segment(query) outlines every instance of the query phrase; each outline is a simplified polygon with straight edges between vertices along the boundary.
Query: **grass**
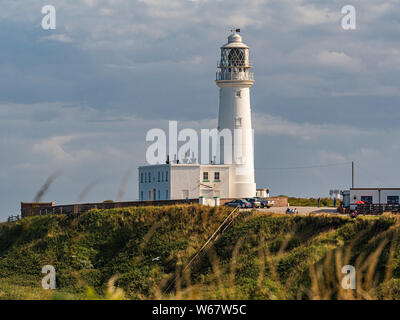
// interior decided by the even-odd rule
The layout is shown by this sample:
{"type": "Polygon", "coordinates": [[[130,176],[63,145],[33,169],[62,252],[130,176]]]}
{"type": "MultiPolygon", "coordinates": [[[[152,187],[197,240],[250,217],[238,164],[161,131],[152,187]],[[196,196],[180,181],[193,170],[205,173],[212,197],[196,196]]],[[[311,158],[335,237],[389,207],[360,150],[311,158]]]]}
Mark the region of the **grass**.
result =
{"type": "Polygon", "coordinates": [[[244,214],[189,268],[182,272],[187,263],[230,212],[228,208],[212,208],[195,205],[131,208],[103,210],[92,210],[77,217],[57,216],[34,217],[0,225],[0,299],[279,299],[400,299],[400,244],[398,240],[399,218],[391,215],[353,219],[346,217],[327,215],[314,215],[306,216],[252,213],[244,214]],[[49,291],[41,288],[41,267],[49,264],[55,266],[57,273],[57,290],[49,291]],[[357,273],[357,290],[345,290],[340,286],[343,276],[340,269],[347,264],[355,266],[357,273]],[[170,291],[166,290],[172,279],[176,279],[170,291]]]}
{"type": "MultiPolygon", "coordinates": [[[[316,198],[302,198],[288,197],[288,202],[291,206],[295,206],[302,207],[300,206],[307,207],[317,207],[318,205],[318,199],[316,198]]],[[[320,198],[320,207],[334,207],[334,200],[330,198],[320,198]]],[[[340,203],[339,199],[336,203],[338,207],[340,203]]]]}

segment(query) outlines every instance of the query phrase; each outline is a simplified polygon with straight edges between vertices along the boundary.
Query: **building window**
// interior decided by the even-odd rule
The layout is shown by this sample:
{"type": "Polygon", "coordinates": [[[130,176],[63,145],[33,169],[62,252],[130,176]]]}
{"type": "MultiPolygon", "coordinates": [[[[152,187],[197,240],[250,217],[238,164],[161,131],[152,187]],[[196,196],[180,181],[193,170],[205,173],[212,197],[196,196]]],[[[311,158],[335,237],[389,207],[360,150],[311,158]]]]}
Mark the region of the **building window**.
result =
{"type": "Polygon", "coordinates": [[[162,173],[162,182],[164,182],[164,170],[162,173]]]}
{"type": "Polygon", "coordinates": [[[143,190],[141,193],[140,200],[143,201],[144,199],[144,195],[143,190]]]}
{"type": "Polygon", "coordinates": [[[139,182],[143,183],[144,181],[144,176],[142,172],[141,175],[141,181],[139,182]]]}
{"type": "Polygon", "coordinates": [[[237,90],[239,91],[236,91],[236,96],[237,98],[241,98],[241,90],[237,90]]]}
{"type": "Polygon", "coordinates": [[[169,193],[167,189],[166,192],[166,200],[170,199],[168,198],[169,194],[167,193],[169,193]]]}
{"type": "Polygon", "coordinates": [[[166,176],[165,181],[168,182],[168,171],[164,172],[166,173],[166,176]]]}
{"type": "Polygon", "coordinates": [[[235,117],[235,126],[237,127],[241,127],[242,125],[242,118],[241,117],[237,117],[236,119],[235,117]]]}
{"type": "Polygon", "coordinates": [[[387,199],[387,204],[399,204],[399,196],[388,196],[387,199]]]}
{"type": "Polygon", "coordinates": [[[161,176],[160,172],[158,172],[158,182],[160,182],[160,176],[161,176]]]}
{"type": "Polygon", "coordinates": [[[220,181],[220,172],[215,172],[214,175],[214,180],[216,181],[220,181]]]}
{"type": "Polygon", "coordinates": [[[209,179],[208,172],[203,172],[203,181],[209,181],[209,179]]]}
{"type": "Polygon", "coordinates": [[[145,180],[144,180],[146,184],[147,182],[147,173],[145,173],[145,180]]]}
{"type": "Polygon", "coordinates": [[[370,203],[371,205],[373,201],[373,197],[371,196],[361,196],[361,201],[370,203]]]}
{"type": "Polygon", "coordinates": [[[151,174],[149,171],[148,176],[148,182],[151,183],[151,174]]]}
{"type": "Polygon", "coordinates": [[[158,200],[161,200],[160,190],[158,190],[158,200]]]}

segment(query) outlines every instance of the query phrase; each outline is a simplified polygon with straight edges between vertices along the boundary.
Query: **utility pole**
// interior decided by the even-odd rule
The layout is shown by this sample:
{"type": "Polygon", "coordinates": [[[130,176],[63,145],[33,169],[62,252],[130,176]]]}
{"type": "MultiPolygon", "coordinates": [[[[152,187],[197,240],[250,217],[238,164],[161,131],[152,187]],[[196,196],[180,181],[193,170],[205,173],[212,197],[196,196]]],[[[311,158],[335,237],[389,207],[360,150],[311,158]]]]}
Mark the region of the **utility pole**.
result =
{"type": "Polygon", "coordinates": [[[352,188],[354,188],[354,161],[352,161],[352,188]]]}

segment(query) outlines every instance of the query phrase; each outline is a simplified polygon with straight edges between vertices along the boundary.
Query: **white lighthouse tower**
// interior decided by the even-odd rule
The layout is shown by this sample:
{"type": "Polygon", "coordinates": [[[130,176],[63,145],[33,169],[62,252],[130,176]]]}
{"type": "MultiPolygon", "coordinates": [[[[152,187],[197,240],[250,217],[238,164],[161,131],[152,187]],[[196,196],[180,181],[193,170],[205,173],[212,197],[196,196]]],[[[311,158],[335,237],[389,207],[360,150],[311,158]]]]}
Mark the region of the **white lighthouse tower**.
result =
{"type": "Polygon", "coordinates": [[[221,141],[220,154],[220,160],[222,164],[231,164],[233,168],[230,182],[231,190],[230,194],[235,198],[239,198],[252,197],[256,196],[256,187],[254,173],[254,160],[253,133],[251,117],[250,94],[250,88],[254,82],[254,77],[252,72],[250,72],[251,65],[249,57],[249,47],[242,42],[242,38],[239,34],[239,29],[228,37],[228,43],[221,47],[221,58],[218,68],[216,83],[220,89],[220,98],[218,124],[218,130],[222,137],[225,130],[232,132],[232,142],[221,141]],[[232,161],[226,159],[226,154],[232,155],[232,161]]]}
{"type": "Polygon", "coordinates": [[[218,67],[216,82],[220,90],[220,99],[218,123],[218,130],[212,130],[211,139],[217,137],[218,142],[213,144],[211,160],[208,151],[204,157],[209,163],[198,163],[194,156],[190,158],[178,159],[176,155],[172,154],[171,161],[168,157],[166,163],[158,163],[139,167],[139,200],[146,201],[198,199],[200,203],[217,204],[220,199],[245,198],[251,198],[256,196],[256,187],[254,175],[254,156],[250,101],[250,88],[254,82],[253,75],[250,71],[249,48],[242,41],[242,37],[238,34],[241,30],[237,30],[228,37],[228,43],[221,47],[221,58],[218,67]]]}

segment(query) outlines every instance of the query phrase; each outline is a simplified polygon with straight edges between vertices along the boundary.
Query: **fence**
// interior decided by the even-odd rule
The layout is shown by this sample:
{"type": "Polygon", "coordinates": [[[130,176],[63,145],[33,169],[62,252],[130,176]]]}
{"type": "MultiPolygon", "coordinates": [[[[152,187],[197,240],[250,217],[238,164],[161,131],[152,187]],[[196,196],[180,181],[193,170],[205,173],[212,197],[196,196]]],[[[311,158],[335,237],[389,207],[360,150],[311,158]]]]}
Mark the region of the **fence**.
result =
{"type": "Polygon", "coordinates": [[[359,214],[370,215],[380,215],[384,213],[385,212],[400,213],[400,204],[359,204],[361,205],[357,205],[356,209],[359,214]]]}
{"type": "MultiPolygon", "coordinates": [[[[55,206],[47,204],[33,204],[27,205],[21,202],[21,217],[23,218],[31,216],[35,216],[55,214],[77,215],[92,209],[107,209],[122,208],[142,206],[156,206],[177,205],[186,204],[189,202],[185,199],[183,200],[168,200],[146,201],[120,202],[87,203],[83,204],[76,204],[55,206]]],[[[275,207],[287,207],[287,198],[280,197],[267,198],[275,201],[275,207]]],[[[235,199],[220,199],[220,205],[222,205],[235,199]]],[[[199,199],[189,199],[190,204],[199,204],[199,199]]]]}
{"type": "MultiPolygon", "coordinates": [[[[146,201],[124,202],[111,202],[95,203],[77,204],[54,206],[37,206],[26,208],[21,207],[21,214],[22,218],[30,216],[35,216],[55,214],[77,215],[84,212],[88,211],[92,209],[107,209],[122,208],[142,206],[154,206],[173,205],[184,204],[188,203],[187,200],[161,200],[159,201],[146,201]]],[[[197,199],[191,199],[189,203],[197,203],[200,201],[197,199]]]]}
{"type": "Polygon", "coordinates": [[[21,217],[22,216],[18,215],[15,216],[12,215],[8,217],[7,221],[10,222],[15,222],[21,219],[21,217]]]}

